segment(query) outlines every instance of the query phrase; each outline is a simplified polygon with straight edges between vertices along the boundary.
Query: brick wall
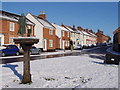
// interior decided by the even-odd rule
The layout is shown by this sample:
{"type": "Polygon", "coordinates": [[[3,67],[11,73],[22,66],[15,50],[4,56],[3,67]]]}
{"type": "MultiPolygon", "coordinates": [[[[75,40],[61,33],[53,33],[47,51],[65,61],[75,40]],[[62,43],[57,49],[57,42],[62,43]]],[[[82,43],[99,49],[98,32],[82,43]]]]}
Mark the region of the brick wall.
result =
{"type": "MultiPolygon", "coordinates": [[[[16,22],[5,20],[1,20],[0,23],[2,23],[2,28],[0,28],[1,29],[3,30],[0,30],[0,33],[3,33],[4,35],[4,44],[9,44],[10,37],[18,37],[19,34],[17,34],[19,28],[19,24],[16,22]],[[10,31],[10,22],[13,22],[14,23],[14,27],[15,27],[14,31],[10,31]]],[[[32,30],[31,36],[34,36],[34,30],[33,32],[34,29],[32,25],[29,25],[32,30]]],[[[27,34],[24,35],[27,36],[27,34]]]]}
{"type": "Polygon", "coordinates": [[[98,30],[97,34],[96,32],[97,38],[97,43],[106,43],[109,39],[109,37],[105,35],[104,35],[102,31],[98,30]]]}
{"type": "Polygon", "coordinates": [[[43,36],[46,40],[47,38],[47,49],[57,49],[55,48],[59,46],[56,46],[56,39],[57,39],[55,34],[55,30],[53,30],[53,35],[50,35],[49,32],[50,29],[46,28],[43,28],[43,36]],[[53,40],[53,47],[49,47],[49,40],[53,40]]]}
{"type": "Polygon", "coordinates": [[[68,48],[69,48],[70,44],[69,46],[66,46],[66,43],[68,43],[70,40],[70,33],[66,31],[64,31],[64,37],[62,32],[62,40],[65,40],[65,47],[68,48]],[[69,38],[68,36],[69,33],[69,38]],[[66,42],[66,41],[67,41],[68,42],[66,42]]]}

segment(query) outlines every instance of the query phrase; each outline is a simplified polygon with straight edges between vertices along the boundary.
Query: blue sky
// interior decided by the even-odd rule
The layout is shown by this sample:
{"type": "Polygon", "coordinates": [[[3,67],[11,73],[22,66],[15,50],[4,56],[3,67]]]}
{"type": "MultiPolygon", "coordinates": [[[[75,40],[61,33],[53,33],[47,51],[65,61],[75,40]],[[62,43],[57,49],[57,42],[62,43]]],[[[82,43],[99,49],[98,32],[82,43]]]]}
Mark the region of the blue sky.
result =
{"type": "Polygon", "coordinates": [[[112,36],[113,30],[117,29],[118,25],[118,3],[116,2],[15,2],[3,2],[2,4],[2,8],[3,10],[17,14],[25,13],[26,15],[29,12],[35,15],[39,15],[40,11],[45,11],[47,15],[47,20],[54,23],[61,25],[61,23],[66,24],[64,25],[74,26],[72,25],[80,26],[84,28],[92,29],[93,31],[97,32],[98,29],[100,29],[105,32],[103,33],[110,36],[112,36]]]}

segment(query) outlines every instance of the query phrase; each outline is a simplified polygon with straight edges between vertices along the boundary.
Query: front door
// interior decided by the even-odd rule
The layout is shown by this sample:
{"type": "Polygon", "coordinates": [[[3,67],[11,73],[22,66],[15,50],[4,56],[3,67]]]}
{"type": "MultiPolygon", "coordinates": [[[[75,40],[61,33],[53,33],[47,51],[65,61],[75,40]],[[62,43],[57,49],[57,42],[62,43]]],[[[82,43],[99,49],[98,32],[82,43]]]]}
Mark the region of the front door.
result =
{"type": "Polygon", "coordinates": [[[63,41],[60,39],[60,50],[62,47],[61,42],[63,41]]]}
{"type": "Polygon", "coordinates": [[[43,42],[44,43],[43,50],[46,51],[47,49],[47,39],[44,39],[43,42]]]}
{"type": "Polygon", "coordinates": [[[62,43],[62,49],[66,48],[65,47],[65,40],[63,40],[62,43]]]}

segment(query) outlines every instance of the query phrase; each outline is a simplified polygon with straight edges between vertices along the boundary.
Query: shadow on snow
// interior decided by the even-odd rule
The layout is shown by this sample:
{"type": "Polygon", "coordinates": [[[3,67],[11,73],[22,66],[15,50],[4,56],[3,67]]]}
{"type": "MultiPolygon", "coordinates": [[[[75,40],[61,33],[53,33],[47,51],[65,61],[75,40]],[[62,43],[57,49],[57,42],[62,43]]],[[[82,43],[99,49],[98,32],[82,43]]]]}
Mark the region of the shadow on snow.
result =
{"type": "Polygon", "coordinates": [[[22,80],[22,75],[18,73],[18,72],[15,68],[19,66],[17,65],[6,64],[1,67],[6,67],[11,69],[16,76],[21,80],[22,80]]]}
{"type": "Polygon", "coordinates": [[[94,55],[89,55],[89,57],[96,59],[98,59],[105,60],[105,56],[99,55],[100,56],[94,55]]]}

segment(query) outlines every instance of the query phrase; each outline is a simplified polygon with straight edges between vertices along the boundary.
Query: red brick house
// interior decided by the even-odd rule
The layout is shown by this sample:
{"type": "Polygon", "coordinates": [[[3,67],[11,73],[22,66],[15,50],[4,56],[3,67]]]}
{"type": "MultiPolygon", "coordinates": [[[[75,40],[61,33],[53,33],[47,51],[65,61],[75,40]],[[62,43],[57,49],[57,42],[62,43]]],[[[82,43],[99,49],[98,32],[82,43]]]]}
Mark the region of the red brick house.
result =
{"type": "Polygon", "coordinates": [[[70,34],[69,30],[68,30],[65,28],[59,25],[51,23],[53,24],[51,25],[54,25],[56,29],[56,35],[59,39],[58,41],[57,39],[56,45],[59,46],[59,49],[64,49],[64,48],[68,49],[70,45],[69,46],[70,34]],[[57,45],[58,44],[60,45],[57,45]]]}
{"type": "Polygon", "coordinates": [[[100,43],[105,43],[109,42],[110,38],[110,37],[103,34],[103,31],[99,30],[98,31],[96,34],[97,36],[97,43],[102,44],[100,43]]]}
{"type": "Polygon", "coordinates": [[[77,33],[72,29],[71,28],[71,27],[61,24],[63,25],[60,25],[69,31],[69,33],[67,32],[64,34],[67,35],[62,38],[65,39],[66,37],[66,40],[69,40],[69,44],[67,48],[70,48],[70,40],[74,41],[73,42],[74,45],[75,39],[72,37],[75,37],[75,33],[77,33]],[[69,34],[69,37],[66,36],[68,36],[67,33],[69,34]]]}
{"type": "Polygon", "coordinates": [[[39,38],[39,43],[35,45],[36,47],[42,49],[43,51],[54,50],[58,47],[59,47],[59,44],[56,44],[56,42],[59,42],[59,38],[57,37],[56,36],[56,29],[51,23],[46,20],[46,14],[45,14],[42,12],[39,13],[41,14],[37,16],[30,14],[32,13],[28,13],[26,17],[32,21],[34,23],[35,23],[34,33],[37,38],[39,38]]]}
{"type": "Polygon", "coordinates": [[[119,29],[117,29],[112,33],[114,34],[113,41],[113,50],[119,52],[120,52],[120,27],[117,28],[119,29]]]}
{"type": "MultiPolygon", "coordinates": [[[[0,9],[0,24],[2,28],[0,28],[0,45],[7,44],[14,44],[13,39],[13,37],[18,37],[19,35],[18,36],[18,31],[19,27],[18,20],[21,16],[19,15],[4,11],[1,11],[0,9]]],[[[27,25],[26,29],[26,33],[28,28],[32,30],[31,35],[32,36],[34,36],[34,23],[30,21],[30,20],[26,18],[27,25]]],[[[24,35],[27,36],[27,34],[24,35]]]]}
{"type": "Polygon", "coordinates": [[[69,49],[70,47],[70,32],[69,31],[64,29],[62,32],[62,36],[63,46],[64,49],[64,45],[66,49],[69,49]]]}

